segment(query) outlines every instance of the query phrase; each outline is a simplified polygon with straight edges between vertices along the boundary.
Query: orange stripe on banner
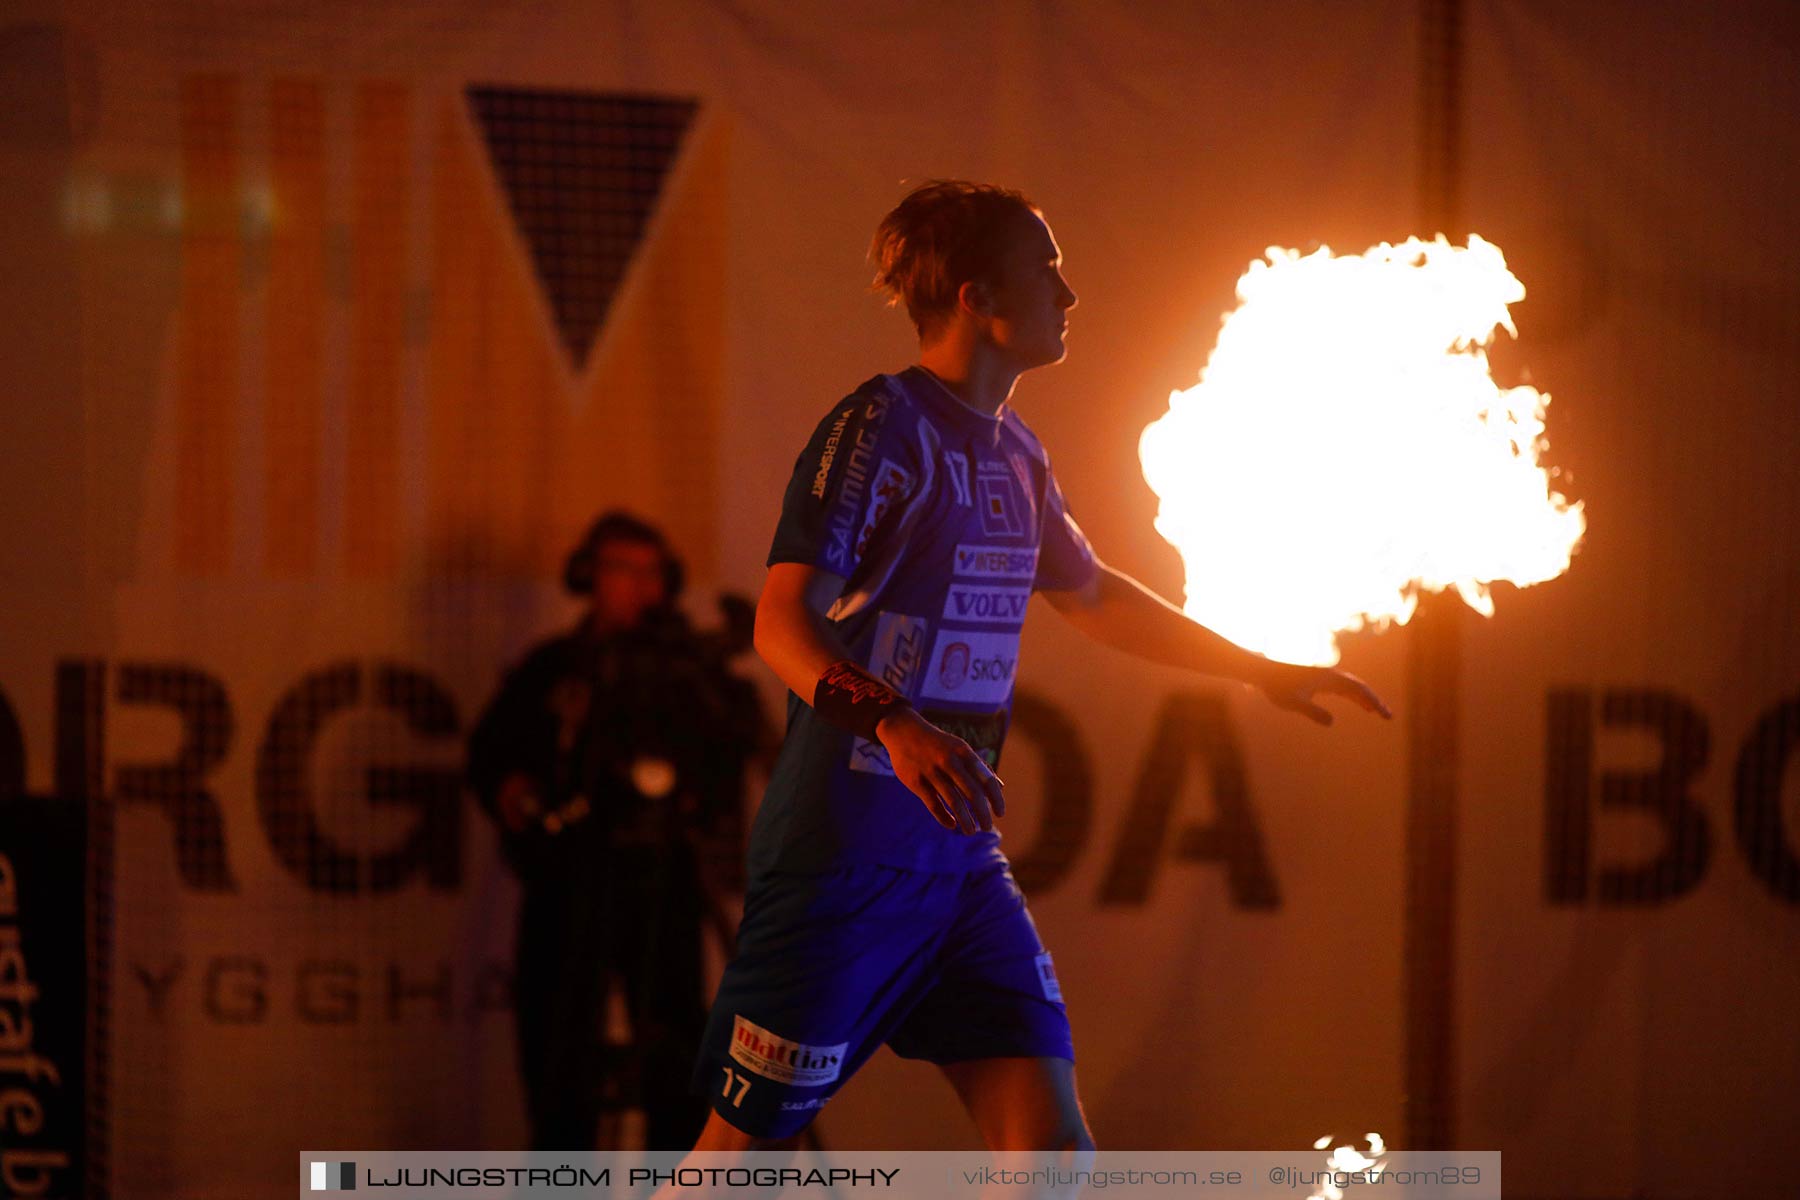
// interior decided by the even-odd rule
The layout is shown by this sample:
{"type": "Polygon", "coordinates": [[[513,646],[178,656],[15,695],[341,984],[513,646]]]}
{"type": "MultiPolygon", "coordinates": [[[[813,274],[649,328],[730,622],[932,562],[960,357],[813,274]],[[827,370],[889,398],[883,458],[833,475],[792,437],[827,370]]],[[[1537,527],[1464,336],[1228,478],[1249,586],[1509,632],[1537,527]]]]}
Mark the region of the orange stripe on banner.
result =
{"type": "Polygon", "coordinates": [[[555,524],[566,543],[596,510],[619,503],[633,508],[664,526],[697,576],[711,577],[718,563],[719,431],[723,401],[728,148],[724,126],[717,121],[695,126],[680,169],[666,188],[651,236],[639,249],[631,289],[615,305],[589,377],[573,435],[562,440],[564,453],[559,475],[566,485],[555,524]]]}
{"type": "Polygon", "coordinates": [[[273,210],[269,262],[264,484],[265,559],[268,570],[278,576],[306,576],[316,571],[320,504],[319,472],[325,303],[325,233],[326,187],[323,92],[315,81],[277,80],[270,89],[270,163],[273,210]]]}
{"type": "Polygon", "coordinates": [[[406,270],[406,224],[411,178],[408,91],[397,84],[365,84],[358,89],[355,132],[352,233],[351,364],[346,431],[345,557],[350,574],[366,576],[390,574],[399,566],[399,449],[406,270]]]}
{"type": "Polygon", "coordinates": [[[655,236],[639,248],[633,287],[618,301],[602,338],[605,349],[576,397],[563,366],[563,351],[530,264],[469,138],[462,110],[446,109],[434,169],[434,241],[428,397],[430,428],[429,568],[433,574],[551,578],[574,538],[601,508],[625,504],[666,527],[696,572],[709,576],[717,562],[718,428],[723,388],[725,145],[719,129],[693,148],[680,188],[667,193],[655,236]]]}
{"type": "Polygon", "coordinates": [[[177,570],[205,574],[224,574],[230,563],[233,424],[239,342],[240,243],[236,81],[228,76],[205,75],[185,78],[179,91],[183,211],[181,242],[181,311],[176,389],[176,466],[173,551],[177,570]]]}
{"type": "Polygon", "coordinates": [[[569,434],[567,386],[559,373],[558,348],[528,264],[522,260],[468,139],[461,107],[447,106],[433,173],[435,234],[429,379],[430,445],[430,562],[434,573],[537,576],[562,550],[545,528],[555,486],[550,465],[554,447],[569,434]]]}
{"type": "Polygon", "coordinates": [[[463,141],[460,109],[453,101],[443,107],[434,153],[433,178],[431,320],[427,381],[428,516],[426,558],[432,573],[461,577],[473,571],[479,537],[475,524],[478,508],[479,464],[475,461],[474,412],[476,381],[482,377],[486,349],[482,313],[491,301],[481,287],[483,247],[479,239],[477,175],[463,141]]]}
{"type": "Polygon", "coordinates": [[[535,575],[534,564],[543,557],[540,544],[547,531],[530,520],[543,510],[532,495],[548,486],[550,473],[541,455],[549,444],[545,419],[549,403],[566,404],[556,369],[554,333],[528,288],[536,282],[495,232],[492,236],[497,249],[486,284],[499,303],[489,315],[493,339],[484,394],[477,396],[489,487],[486,517],[494,551],[491,568],[512,577],[535,575]]]}

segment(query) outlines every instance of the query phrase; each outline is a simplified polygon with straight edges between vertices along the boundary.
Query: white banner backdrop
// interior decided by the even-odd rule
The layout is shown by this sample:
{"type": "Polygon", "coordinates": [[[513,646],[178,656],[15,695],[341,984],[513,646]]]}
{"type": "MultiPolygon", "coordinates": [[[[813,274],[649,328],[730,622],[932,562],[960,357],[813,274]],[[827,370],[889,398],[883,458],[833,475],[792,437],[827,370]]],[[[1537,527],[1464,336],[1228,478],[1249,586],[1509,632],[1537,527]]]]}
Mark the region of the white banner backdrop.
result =
{"type": "MultiPolygon", "coordinates": [[[[1018,184],[1045,206],[1079,295],[1066,364],[1025,378],[1017,397],[1102,556],[1179,598],[1180,562],[1152,531],[1136,436],[1203,364],[1239,272],[1268,245],[1356,249],[1416,232],[1414,6],[709,5],[331,5],[262,11],[64,4],[0,30],[22,103],[6,122],[8,303],[6,618],[0,685],[24,727],[31,787],[51,786],[59,661],[103,663],[103,781],[118,799],[117,929],[111,992],[111,1182],[121,1196],[276,1194],[296,1146],[505,1147],[523,1136],[505,991],[514,897],[479,814],[444,797],[465,728],[506,662],[573,616],[550,583],[573,533],[598,507],[625,501],[671,528],[708,593],[756,590],[781,488],[816,416],[862,378],[910,360],[909,327],[868,295],[862,247],[907,180],[959,175],[1018,184]],[[617,272],[598,305],[568,282],[532,214],[535,184],[517,147],[619,145],[644,153],[617,244],[588,267],[617,272]]],[[[1745,44],[1685,59],[1689,85],[1642,82],[1681,31],[1662,13],[1608,54],[1593,29],[1505,4],[1477,7],[1469,29],[1469,226],[1503,248],[1528,289],[1517,346],[1495,359],[1553,395],[1549,453],[1589,505],[1591,538],[1566,579],[1500,595],[1498,616],[1466,626],[1460,793],[1457,1142],[1503,1152],[1516,1181],[1537,1193],[1706,1195],[1696,1142],[1736,1144],[1743,1174],[1777,1171],[1774,1087],[1795,1073],[1794,899],[1757,878],[1732,831],[1735,763],[1800,666],[1780,601],[1792,583],[1793,419],[1791,265],[1776,237],[1793,132],[1766,98],[1778,52],[1745,44]],[[1650,772],[1691,709],[1710,732],[1710,758],[1675,770],[1712,833],[1701,879],[1654,905],[1554,894],[1545,814],[1607,804],[1606,773],[1650,772]],[[1641,132],[1646,86],[1666,135],[1641,132]]],[[[1315,728],[1240,691],[1092,649],[1040,605],[1029,620],[1005,836],[1064,981],[1090,1120],[1102,1146],[1283,1148],[1402,1129],[1405,631],[1348,639],[1345,663],[1394,700],[1400,721],[1315,728]]],[[[880,1055],[820,1118],[828,1145],[947,1149],[975,1134],[930,1068],[880,1055]]],[[[1662,853],[1663,818],[1594,810],[1591,876],[1662,853]]]]}
{"type": "Polygon", "coordinates": [[[1552,392],[1551,445],[1590,512],[1589,542],[1566,580],[1500,600],[1500,617],[1468,638],[1460,782],[1465,812],[1459,949],[1460,1124],[1467,1142],[1506,1149],[1509,1194],[1711,1196],[1753,1191],[1752,1162],[1773,1170],[1792,1146],[1778,1115],[1800,1066],[1800,973],[1791,950],[1800,927],[1794,773],[1800,646],[1788,613],[1800,570],[1794,537],[1800,421],[1792,364],[1800,345],[1799,253],[1783,231],[1796,181],[1792,11],[1747,5],[1721,30],[1678,5],[1658,10],[1644,28],[1626,31],[1604,7],[1471,6],[1467,199],[1470,225],[1502,245],[1531,294],[1518,311],[1520,339],[1502,361],[1552,392]],[[1728,1164],[1710,1161],[1703,1146],[1730,1147],[1728,1164]]]}

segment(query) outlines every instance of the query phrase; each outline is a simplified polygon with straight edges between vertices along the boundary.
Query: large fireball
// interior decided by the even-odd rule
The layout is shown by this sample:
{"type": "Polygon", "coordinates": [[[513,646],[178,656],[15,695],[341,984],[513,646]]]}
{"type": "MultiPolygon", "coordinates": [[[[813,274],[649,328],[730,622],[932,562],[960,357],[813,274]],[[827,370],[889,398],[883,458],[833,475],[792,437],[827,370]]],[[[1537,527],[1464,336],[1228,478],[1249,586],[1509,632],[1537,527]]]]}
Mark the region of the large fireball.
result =
{"type": "Polygon", "coordinates": [[[1180,550],[1186,569],[1186,612],[1235,642],[1287,661],[1329,665],[1338,661],[1337,633],[1409,620],[1421,592],[1454,589],[1472,609],[1492,616],[1491,582],[1533,585],[1565,572],[1586,525],[1581,508],[1551,488],[1552,471],[1543,465],[1546,395],[1526,386],[1500,388],[1490,375],[1486,349],[1499,327],[1517,336],[1507,308],[1526,294],[1497,247],[1473,235],[1465,249],[1438,237],[1341,257],[1324,247],[1308,255],[1273,247],[1238,282],[1239,305],[1225,320],[1197,386],[1171,394],[1169,411],[1143,430],[1139,454],[1146,480],[1161,500],[1155,528],[1180,550]]]}

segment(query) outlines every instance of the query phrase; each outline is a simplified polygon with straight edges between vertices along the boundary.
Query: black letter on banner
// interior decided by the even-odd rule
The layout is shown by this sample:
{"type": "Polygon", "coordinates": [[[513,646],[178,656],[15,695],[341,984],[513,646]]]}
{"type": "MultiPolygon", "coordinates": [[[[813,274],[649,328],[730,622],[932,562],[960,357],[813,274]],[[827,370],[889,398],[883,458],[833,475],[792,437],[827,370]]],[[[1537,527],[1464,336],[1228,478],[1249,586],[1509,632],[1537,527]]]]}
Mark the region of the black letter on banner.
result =
{"type": "Polygon", "coordinates": [[[267,968],[262,960],[248,956],[228,955],[213,959],[209,964],[204,977],[203,1004],[207,1014],[214,1022],[226,1024],[254,1024],[263,1022],[268,1015],[267,968]],[[225,991],[225,977],[227,973],[242,974],[248,977],[248,986],[242,990],[234,990],[228,998],[225,991]],[[241,1004],[228,1006],[228,999],[242,1000],[241,1004]]]}
{"type": "Polygon", "coordinates": [[[172,984],[183,974],[185,964],[181,958],[169,960],[168,968],[160,975],[154,974],[140,962],[132,963],[133,972],[145,988],[150,1016],[155,1022],[164,1023],[166,1016],[166,1004],[172,984]]]}
{"type": "Polygon", "coordinates": [[[1015,692],[1011,732],[1015,738],[1022,734],[1041,752],[1043,767],[1042,821],[1039,834],[1026,853],[1013,857],[1013,875],[1021,890],[1031,896],[1047,893],[1071,870],[1088,835],[1092,816],[1092,781],[1089,758],[1074,723],[1050,701],[1027,691],[1015,692]]]}
{"type": "Polygon", "coordinates": [[[341,960],[322,960],[306,959],[298,967],[296,1012],[302,1022],[312,1024],[342,1024],[356,1022],[359,1007],[358,970],[354,963],[341,960]],[[323,986],[315,987],[314,980],[324,980],[323,986]]]}
{"type": "Polygon", "coordinates": [[[1751,869],[1776,897],[1790,904],[1800,904],[1800,863],[1787,841],[1782,814],[1781,795],[1786,767],[1800,741],[1800,695],[1782,702],[1758,721],[1737,762],[1735,796],[1735,831],[1741,849],[1751,869]]]}
{"type": "MultiPolygon", "coordinates": [[[[369,799],[372,804],[404,806],[418,810],[420,820],[412,836],[399,849],[372,859],[369,888],[376,893],[397,890],[422,865],[430,888],[452,892],[460,885],[463,775],[460,765],[448,767],[371,767],[367,774],[369,799]]],[[[454,703],[446,691],[426,675],[399,665],[383,664],[376,667],[374,682],[376,703],[403,715],[409,728],[418,736],[455,743],[460,726],[454,703]]]]}
{"type": "MultiPolygon", "coordinates": [[[[1704,875],[1710,854],[1710,828],[1687,790],[1708,759],[1709,735],[1704,717],[1676,696],[1646,689],[1608,690],[1601,702],[1601,724],[1607,729],[1644,729],[1655,733],[1664,753],[1656,770],[1639,773],[1604,772],[1600,777],[1600,810],[1636,810],[1657,816],[1667,833],[1667,850],[1655,860],[1635,867],[1606,867],[1598,875],[1598,903],[1608,906],[1650,905],[1668,902],[1692,889],[1704,875]]],[[[1586,898],[1592,865],[1592,809],[1589,793],[1593,772],[1594,740],[1588,691],[1573,690],[1551,693],[1546,764],[1546,894],[1554,903],[1580,903],[1586,898]]]]}
{"type": "Polygon", "coordinates": [[[283,697],[273,712],[258,757],[256,786],[258,810],[271,846],[277,857],[313,890],[353,894],[359,890],[358,859],[342,851],[322,835],[314,818],[306,775],[310,750],[328,717],[357,703],[360,693],[360,674],[356,664],[348,661],[308,674],[283,697]]]}
{"type": "Polygon", "coordinates": [[[6,695],[0,691],[0,801],[23,795],[26,784],[26,761],[23,733],[15,711],[6,695]]]}
{"type": "Polygon", "coordinates": [[[1215,694],[1183,692],[1170,695],[1159,714],[1150,750],[1135,788],[1131,808],[1099,896],[1103,904],[1144,904],[1154,871],[1160,866],[1168,826],[1191,759],[1201,759],[1211,766],[1211,792],[1216,815],[1211,825],[1190,825],[1180,831],[1175,853],[1187,861],[1223,861],[1236,907],[1272,910],[1280,906],[1279,891],[1250,802],[1243,760],[1223,698],[1215,694]]]}
{"type": "Polygon", "coordinates": [[[102,794],[103,722],[102,710],[105,676],[105,663],[92,660],[68,660],[57,663],[54,703],[56,707],[54,777],[56,793],[63,798],[97,798],[102,794]]]}
{"type": "MultiPolygon", "coordinates": [[[[432,888],[452,891],[460,881],[460,774],[452,769],[373,767],[367,772],[370,803],[403,804],[419,809],[420,820],[410,837],[395,850],[365,859],[346,851],[324,835],[316,820],[305,768],[326,720],[359,704],[363,697],[362,674],[357,664],[345,662],[313,672],[293,688],[276,707],[258,757],[257,781],[258,807],[271,844],[279,859],[314,890],[346,894],[397,890],[423,865],[432,888]]],[[[415,733],[453,739],[458,725],[454,708],[445,691],[425,676],[402,668],[384,665],[375,668],[375,702],[401,713],[415,733]]]]}
{"type": "Polygon", "coordinates": [[[438,1021],[447,1021],[451,1018],[453,977],[450,963],[439,962],[435,981],[414,983],[404,979],[401,963],[389,963],[388,974],[388,1019],[396,1023],[402,1019],[404,1002],[410,999],[435,999],[438,1021]]]}
{"type": "Polygon", "coordinates": [[[481,963],[476,974],[473,991],[473,1012],[477,1015],[489,1012],[506,1012],[514,1008],[514,975],[510,965],[492,961],[481,963]]]}
{"type": "Polygon", "coordinates": [[[1587,689],[1553,689],[1547,697],[1545,770],[1544,877],[1546,900],[1552,904],[1580,905],[1587,897],[1591,858],[1591,830],[1589,789],[1593,758],[1592,697],[1587,689]]]}
{"type": "Polygon", "coordinates": [[[122,703],[165,705],[180,713],[184,741],[172,762],[156,765],[123,765],[115,769],[115,794],[121,803],[146,803],[160,808],[174,829],[177,868],[185,885],[200,891],[228,892],[237,890],[227,863],[225,833],[220,805],[203,781],[227,756],[235,725],[226,692],[216,678],[182,664],[126,664],[119,668],[117,699],[122,703]]]}

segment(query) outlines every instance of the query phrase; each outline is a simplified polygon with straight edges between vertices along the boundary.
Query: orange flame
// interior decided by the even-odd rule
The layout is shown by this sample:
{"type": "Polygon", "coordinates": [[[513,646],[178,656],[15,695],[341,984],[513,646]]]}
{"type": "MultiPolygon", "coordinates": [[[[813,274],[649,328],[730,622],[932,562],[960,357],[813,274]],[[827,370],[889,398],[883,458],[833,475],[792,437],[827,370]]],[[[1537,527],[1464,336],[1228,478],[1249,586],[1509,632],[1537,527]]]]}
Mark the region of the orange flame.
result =
{"type": "MultiPolygon", "coordinates": [[[[1333,1139],[1331,1135],[1322,1136],[1313,1143],[1314,1149],[1332,1149],[1326,1160],[1326,1171],[1335,1173],[1339,1172],[1349,1175],[1362,1175],[1377,1183],[1386,1172],[1384,1140],[1378,1132],[1369,1132],[1365,1139],[1369,1147],[1366,1153],[1348,1144],[1332,1145],[1333,1139]]],[[[1345,1200],[1346,1191],[1327,1179],[1307,1200],[1345,1200]]]]}
{"type": "Polygon", "coordinates": [[[1272,246],[1238,281],[1239,306],[1227,317],[1197,386],[1170,394],[1170,409],[1141,434],[1140,459],[1146,480],[1161,500],[1155,528],[1181,552],[1187,572],[1186,612],[1219,633],[1280,660],[1328,665],[1338,661],[1337,633],[1409,620],[1422,590],[1454,589],[1471,608],[1493,615],[1492,581],[1531,585],[1564,573],[1586,526],[1581,506],[1553,491],[1543,465],[1545,395],[1528,386],[1501,389],[1490,376],[1486,348],[1500,326],[1517,336],[1507,306],[1526,294],[1497,247],[1476,236],[1458,248],[1441,236],[1339,257],[1324,247],[1308,255],[1272,246]]]}

